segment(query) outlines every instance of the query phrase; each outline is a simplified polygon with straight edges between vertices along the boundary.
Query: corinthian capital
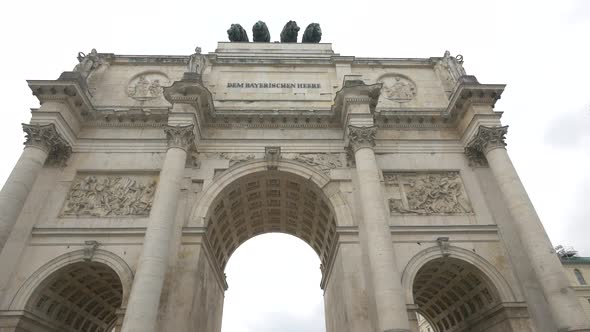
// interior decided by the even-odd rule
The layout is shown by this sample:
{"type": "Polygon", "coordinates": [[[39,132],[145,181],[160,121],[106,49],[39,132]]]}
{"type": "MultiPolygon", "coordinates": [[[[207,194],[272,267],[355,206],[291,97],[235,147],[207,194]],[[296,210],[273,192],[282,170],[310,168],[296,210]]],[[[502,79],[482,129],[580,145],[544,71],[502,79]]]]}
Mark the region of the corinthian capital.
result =
{"type": "Polygon", "coordinates": [[[54,124],[47,124],[43,125],[35,124],[22,124],[26,137],[24,144],[26,146],[31,146],[36,147],[45,151],[48,153],[47,164],[62,165],[65,163],[71,154],[72,150],[70,145],[65,141],[57,131],[54,124]]]}
{"type": "Polygon", "coordinates": [[[502,148],[506,146],[505,140],[505,136],[507,132],[508,126],[492,127],[480,126],[477,133],[469,143],[467,147],[474,149],[485,154],[489,151],[496,148],[502,148]]]}
{"type": "Polygon", "coordinates": [[[504,148],[506,145],[505,140],[505,136],[507,132],[508,126],[492,127],[480,126],[476,134],[468,144],[465,149],[465,152],[472,166],[482,166],[486,165],[485,156],[491,150],[498,148],[504,148]]]}
{"type": "Polygon", "coordinates": [[[194,125],[190,125],[180,126],[165,126],[164,130],[166,134],[168,145],[168,149],[173,147],[182,149],[189,152],[194,142],[195,137],[194,130],[194,125]]]}
{"type": "Polygon", "coordinates": [[[361,148],[370,148],[374,147],[375,143],[375,136],[377,132],[377,126],[364,127],[360,127],[349,125],[349,134],[350,146],[354,153],[361,148]]]}

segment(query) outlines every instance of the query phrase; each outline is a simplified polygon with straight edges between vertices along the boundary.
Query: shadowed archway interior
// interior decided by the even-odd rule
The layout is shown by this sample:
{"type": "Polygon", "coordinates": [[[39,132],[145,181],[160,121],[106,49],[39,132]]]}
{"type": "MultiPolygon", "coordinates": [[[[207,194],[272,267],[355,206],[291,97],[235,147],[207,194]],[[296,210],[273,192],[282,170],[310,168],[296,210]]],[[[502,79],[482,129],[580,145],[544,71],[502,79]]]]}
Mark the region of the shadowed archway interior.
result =
{"type": "Polygon", "coordinates": [[[471,327],[492,308],[500,303],[500,298],[496,289],[485,275],[478,268],[464,261],[450,257],[443,257],[427,262],[418,272],[413,283],[413,293],[415,302],[421,315],[425,317],[432,326],[434,330],[439,332],[460,331],[472,331],[471,327]]]}
{"type": "Polygon", "coordinates": [[[327,198],[318,186],[309,180],[294,174],[278,171],[266,171],[248,175],[238,179],[227,186],[214,200],[206,218],[208,227],[207,235],[219,267],[223,270],[230,256],[238,246],[256,235],[273,232],[280,232],[293,235],[301,239],[311,246],[320,258],[323,274],[330,260],[336,241],[336,224],[333,210],[327,198]]]}
{"type": "Polygon", "coordinates": [[[111,331],[117,318],[117,311],[122,305],[122,285],[117,273],[105,264],[93,262],[79,262],[64,267],[50,275],[45,281],[41,283],[27,302],[26,309],[42,319],[53,328],[60,331],[85,331],[94,332],[111,331]]]}

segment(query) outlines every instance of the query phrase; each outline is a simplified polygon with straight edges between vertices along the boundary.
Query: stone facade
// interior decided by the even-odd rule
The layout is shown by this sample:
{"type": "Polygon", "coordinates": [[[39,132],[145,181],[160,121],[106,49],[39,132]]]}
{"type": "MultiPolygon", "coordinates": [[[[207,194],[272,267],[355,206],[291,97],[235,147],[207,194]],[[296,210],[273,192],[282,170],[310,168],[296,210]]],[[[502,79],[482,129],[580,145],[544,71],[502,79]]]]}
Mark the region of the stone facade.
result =
{"type": "Polygon", "coordinates": [[[551,245],[506,152],[504,140],[507,131],[494,107],[505,85],[482,84],[464,72],[460,55],[419,59],[365,58],[338,55],[329,44],[261,43],[219,43],[214,53],[182,56],[130,56],[95,52],[82,56],[74,72],[65,72],[56,80],[34,80],[27,83],[41,103],[24,129],[27,135],[24,151],[0,195],[0,331],[220,331],[225,283],[225,264],[240,244],[258,234],[277,231],[292,234],[307,242],[320,256],[328,332],[419,331],[418,312],[439,331],[590,331],[586,316],[551,245]]]}

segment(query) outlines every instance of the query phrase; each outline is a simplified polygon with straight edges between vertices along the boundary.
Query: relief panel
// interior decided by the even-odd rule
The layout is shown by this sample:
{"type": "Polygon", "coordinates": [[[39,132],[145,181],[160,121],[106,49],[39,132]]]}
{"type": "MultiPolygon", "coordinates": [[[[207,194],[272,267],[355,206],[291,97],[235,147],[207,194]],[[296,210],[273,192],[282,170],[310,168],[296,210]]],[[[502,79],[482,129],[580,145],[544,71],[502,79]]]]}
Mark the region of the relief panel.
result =
{"type": "Polygon", "coordinates": [[[157,185],[157,176],[153,175],[95,175],[83,174],[76,177],[68,193],[63,207],[61,213],[63,217],[77,216],[100,217],[115,217],[148,216],[150,212],[157,185]]]}
{"type": "Polygon", "coordinates": [[[461,178],[458,171],[442,171],[440,172],[400,172],[384,173],[384,177],[388,196],[388,204],[391,215],[402,214],[427,215],[468,214],[473,213],[473,209],[465,191],[461,178]]]}

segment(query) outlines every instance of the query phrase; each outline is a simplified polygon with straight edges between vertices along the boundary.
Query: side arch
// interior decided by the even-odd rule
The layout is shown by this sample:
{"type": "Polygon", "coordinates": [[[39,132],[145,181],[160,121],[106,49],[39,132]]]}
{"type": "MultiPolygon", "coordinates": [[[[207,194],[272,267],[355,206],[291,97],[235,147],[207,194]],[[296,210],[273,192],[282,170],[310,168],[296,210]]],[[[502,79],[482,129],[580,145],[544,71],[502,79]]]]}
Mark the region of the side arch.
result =
{"type": "MultiPolygon", "coordinates": [[[[280,160],[277,165],[278,170],[300,176],[317,185],[324,193],[332,205],[336,217],[337,225],[343,225],[350,226],[354,225],[351,211],[342,192],[337,188],[330,185],[330,178],[326,175],[302,163],[288,160],[280,160]]],[[[214,200],[223,189],[234,181],[244,176],[267,170],[268,163],[264,160],[259,159],[238,164],[231,167],[218,177],[204,189],[202,197],[193,209],[190,217],[188,223],[194,225],[195,223],[206,226],[205,219],[209,208],[214,200]]]]}
{"type": "MultiPolygon", "coordinates": [[[[55,272],[69,265],[80,262],[86,262],[84,249],[80,249],[59,256],[51,260],[36,270],[21,286],[15,295],[9,307],[10,310],[24,310],[28,300],[41,283],[55,272]]],[[[94,253],[91,261],[104,264],[116,272],[121,282],[123,292],[122,303],[121,307],[125,307],[130,293],[133,280],[133,272],[127,263],[120,257],[112,252],[101,249],[97,249],[94,253]]]]}
{"type": "MultiPolygon", "coordinates": [[[[501,302],[517,302],[516,297],[514,292],[508,283],[498,270],[484,258],[468,250],[454,246],[450,246],[446,252],[450,257],[464,261],[471,264],[480,270],[489,280],[498,291],[501,302]]],[[[422,250],[410,259],[403,272],[402,277],[402,283],[405,293],[407,304],[415,304],[413,293],[413,286],[415,278],[418,272],[424,265],[433,260],[445,257],[438,246],[422,250]]]]}

